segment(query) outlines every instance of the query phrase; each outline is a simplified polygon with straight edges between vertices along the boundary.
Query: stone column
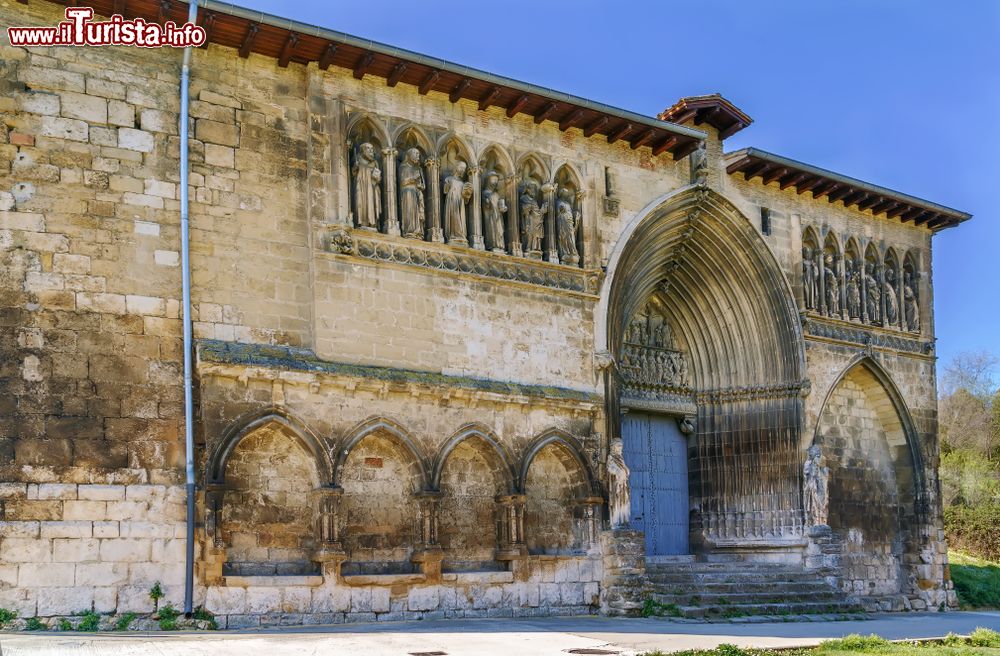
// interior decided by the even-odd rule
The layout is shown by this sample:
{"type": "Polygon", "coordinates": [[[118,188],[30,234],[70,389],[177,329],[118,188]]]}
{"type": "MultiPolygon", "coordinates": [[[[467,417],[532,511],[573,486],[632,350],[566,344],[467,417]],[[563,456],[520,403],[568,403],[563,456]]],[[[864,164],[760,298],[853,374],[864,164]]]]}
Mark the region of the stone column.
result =
{"type": "Polygon", "coordinates": [[[884,264],[876,264],[876,279],[879,289],[879,299],[880,325],[886,328],[886,305],[885,296],[884,273],[884,264]]]}
{"type": "Polygon", "coordinates": [[[399,236],[401,232],[397,211],[396,168],[396,157],[399,151],[393,147],[383,148],[383,181],[385,192],[385,197],[383,205],[383,214],[386,234],[399,236]]]}
{"type": "Polygon", "coordinates": [[[428,242],[444,243],[443,231],[441,224],[441,211],[440,206],[441,196],[439,166],[440,162],[437,158],[429,157],[425,160],[428,182],[428,196],[427,237],[428,242]]]}
{"type": "Polygon", "coordinates": [[[441,577],[441,565],[443,558],[443,551],[438,542],[438,529],[437,506],[441,496],[441,492],[435,491],[423,491],[415,494],[419,505],[419,522],[421,534],[420,543],[411,558],[411,562],[419,564],[428,582],[439,582],[441,577]]]}
{"type": "Polygon", "coordinates": [[[582,509],[585,532],[584,533],[586,544],[582,545],[588,550],[591,549],[599,544],[601,529],[601,516],[600,509],[604,506],[604,501],[603,497],[595,496],[591,496],[580,499],[579,503],[582,509]]]}
{"type": "MultiPolygon", "coordinates": [[[[861,299],[860,316],[861,323],[869,326],[870,322],[867,311],[867,278],[866,271],[867,259],[861,254],[859,264],[859,286],[861,299]]],[[[862,253],[866,253],[866,246],[862,249],[862,253]]]]}
{"type": "Polygon", "coordinates": [[[585,254],[584,250],[585,242],[584,235],[586,234],[584,228],[585,218],[591,214],[585,210],[585,201],[587,197],[587,191],[581,190],[576,192],[575,197],[575,206],[574,211],[579,212],[579,225],[577,225],[577,232],[575,236],[575,242],[578,253],[578,260],[575,264],[579,265],[581,268],[585,268],[585,254]]]}
{"type": "Polygon", "coordinates": [[[523,516],[526,499],[525,495],[514,494],[496,496],[498,520],[498,538],[497,561],[508,561],[522,558],[527,555],[523,532],[524,520],[523,516]]]}
{"type": "Polygon", "coordinates": [[[896,268],[896,283],[897,305],[899,309],[897,313],[898,326],[900,330],[907,331],[905,316],[904,297],[903,259],[900,258],[896,268]]]}
{"type": "Polygon", "coordinates": [[[471,227],[469,237],[470,244],[474,249],[481,250],[485,250],[485,244],[483,234],[483,227],[481,197],[481,177],[482,169],[478,166],[471,166],[468,171],[469,179],[473,187],[473,195],[471,201],[471,227]]]}
{"type": "Polygon", "coordinates": [[[207,485],[205,497],[206,501],[206,512],[205,527],[207,546],[211,552],[219,552],[224,550],[225,546],[221,530],[221,526],[225,489],[225,485],[220,483],[211,483],[207,485]]]}
{"type": "Polygon", "coordinates": [[[504,179],[504,183],[508,192],[508,213],[507,218],[508,228],[506,232],[506,237],[508,244],[508,251],[512,256],[523,257],[523,249],[520,236],[519,211],[519,200],[517,184],[517,178],[514,174],[504,179]]]}
{"type": "Polygon", "coordinates": [[[840,298],[840,317],[843,321],[849,318],[849,314],[847,311],[847,288],[846,281],[847,277],[846,264],[846,254],[840,256],[837,265],[837,269],[838,277],[840,282],[838,291],[840,298]]]}
{"type": "Polygon", "coordinates": [[[827,316],[826,300],[825,263],[825,250],[820,246],[818,257],[816,258],[818,269],[818,298],[816,303],[816,307],[821,316],[827,316]]]}
{"type": "Polygon", "coordinates": [[[555,216],[556,215],[555,198],[556,185],[552,183],[546,183],[541,188],[544,200],[543,202],[548,204],[548,207],[545,219],[545,233],[543,241],[543,249],[547,254],[545,258],[548,262],[555,263],[559,263],[555,216]]]}

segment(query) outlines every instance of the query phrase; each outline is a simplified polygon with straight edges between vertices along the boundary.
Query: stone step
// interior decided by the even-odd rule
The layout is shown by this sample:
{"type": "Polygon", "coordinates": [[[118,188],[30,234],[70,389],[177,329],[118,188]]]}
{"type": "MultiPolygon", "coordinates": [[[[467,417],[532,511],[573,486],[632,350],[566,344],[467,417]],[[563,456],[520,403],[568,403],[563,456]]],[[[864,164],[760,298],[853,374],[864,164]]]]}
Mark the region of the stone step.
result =
{"type": "Polygon", "coordinates": [[[665,557],[655,557],[655,560],[646,559],[646,565],[648,570],[662,570],[699,572],[722,571],[744,571],[749,572],[764,571],[805,571],[800,567],[790,566],[786,564],[774,563],[721,562],[700,562],[691,560],[677,561],[671,561],[659,560],[665,557]]]}
{"type": "Polygon", "coordinates": [[[790,584],[805,583],[815,580],[815,577],[807,575],[797,575],[790,573],[776,573],[772,575],[766,575],[747,573],[738,573],[730,572],[726,573],[670,574],[651,574],[647,572],[647,579],[652,582],[664,585],[690,585],[700,587],[710,584],[726,584],[759,583],[777,586],[790,584]]]}
{"type": "Polygon", "coordinates": [[[684,584],[665,584],[653,581],[649,581],[653,590],[659,593],[677,595],[703,593],[709,594],[724,593],[736,594],[747,593],[769,593],[777,589],[792,594],[803,594],[829,591],[833,589],[822,580],[811,580],[794,583],[789,583],[778,586],[767,583],[710,583],[698,585],[684,584]]]}
{"type": "Polygon", "coordinates": [[[844,601],[839,602],[821,602],[817,603],[801,602],[786,604],[742,604],[707,606],[679,606],[679,612],[683,617],[694,618],[734,618],[753,615],[771,615],[775,616],[821,614],[852,614],[862,612],[859,606],[844,601]]]}
{"type": "Polygon", "coordinates": [[[663,604],[673,604],[679,606],[724,606],[766,604],[823,603],[838,604],[843,601],[843,596],[829,587],[826,591],[816,591],[804,593],[789,593],[779,590],[773,590],[766,592],[743,593],[739,592],[704,593],[696,591],[680,595],[653,591],[652,598],[663,604]]]}

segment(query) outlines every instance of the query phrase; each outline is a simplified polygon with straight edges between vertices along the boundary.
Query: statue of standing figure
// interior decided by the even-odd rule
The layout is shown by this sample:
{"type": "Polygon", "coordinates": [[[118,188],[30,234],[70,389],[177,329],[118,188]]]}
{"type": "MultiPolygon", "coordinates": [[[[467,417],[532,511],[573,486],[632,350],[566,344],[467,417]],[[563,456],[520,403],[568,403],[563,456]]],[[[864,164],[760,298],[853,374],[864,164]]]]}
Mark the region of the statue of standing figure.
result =
{"type": "Polygon", "coordinates": [[[487,246],[495,253],[505,253],[504,227],[504,215],[508,209],[506,202],[499,188],[500,182],[500,176],[495,170],[487,171],[482,195],[483,217],[486,229],[487,246]]]}
{"type": "Polygon", "coordinates": [[[445,197],[444,218],[444,226],[445,236],[448,243],[464,246],[468,245],[467,235],[466,204],[472,196],[473,192],[472,183],[464,180],[468,166],[464,161],[459,161],[451,174],[445,178],[443,192],[445,197]]]}
{"type": "Polygon", "coordinates": [[[706,141],[701,141],[696,149],[691,153],[690,158],[691,183],[695,185],[706,185],[708,176],[708,159],[706,141]]]}
{"type": "Polygon", "coordinates": [[[802,250],[803,284],[805,305],[807,309],[813,310],[817,308],[819,275],[813,248],[805,246],[802,250]]]}
{"type": "Polygon", "coordinates": [[[607,467],[609,487],[609,512],[610,524],[612,528],[621,528],[629,526],[631,515],[631,498],[629,486],[629,469],[624,461],[623,452],[623,442],[621,438],[614,438],[611,442],[607,462],[607,467]]]}
{"type": "Polygon", "coordinates": [[[548,203],[544,202],[540,206],[537,200],[539,185],[534,180],[530,180],[524,184],[520,198],[520,210],[521,214],[523,247],[525,256],[535,259],[540,259],[542,254],[542,244],[544,237],[544,215],[548,210],[548,203]]]}
{"type": "Polygon", "coordinates": [[[860,317],[861,311],[861,293],[860,268],[854,260],[850,260],[847,269],[847,287],[846,291],[847,301],[847,311],[849,319],[856,319],[860,317]]]}
{"type": "Polygon", "coordinates": [[[891,267],[887,267],[884,274],[884,278],[885,314],[885,326],[891,326],[897,324],[898,320],[898,304],[897,291],[895,285],[895,272],[891,267]]]}
{"type": "Polygon", "coordinates": [[[576,265],[579,261],[579,255],[576,244],[576,239],[580,221],[580,212],[573,209],[574,194],[571,189],[564,187],[559,190],[556,208],[557,232],[557,244],[561,264],[576,265]]]}
{"type": "Polygon", "coordinates": [[[825,294],[827,314],[831,316],[840,314],[840,303],[839,282],[836,270],[836,264],[833,254],[826,254],[824,261],[824,274],[825,294]]]}
{"type": "Polygon", "coordinates": [[[869,323],[877,325],[880,320],[880,310],[879,306],[880,292],[879,286],[876,278],[874,274],[875,268],[873,263],[869,262],[865,264],[864,278],[866,294],[866,304],[867,316],[869,323]]]}
{"type": "Polygon", "coordinates": [[[903,292],[904,298],[904,316],[907,329],[912,332],[919,332],[920,328],[919,307],[918,299],[916,293],[913,274],[906,274],[905,279],[903,292]]]}
{"type": "Polygon", "coordinates": [[[404,159],[399,168],[399,199],[400,215],[403,235],[408,238],[423,239],[425,221],[424,198],[425,181],[420,159],[421,154],[418,148],[411,148],[406,151],[404,159]]]}
{"type": "Polygon", "coordinates": [[[828,492],[830,469],[826,466],[826,462],[819,445],[812,445],[807,451],[807,458],[803,468],[803,501],[806,523],[813,526],[828,525],[828,492]]]}
{"type": "Polygon", "coordinates": [[[367,141],[358,146],[352,170],[353,184],[354,215],[357,226],[364,229],[377,231],[379,221],[381,217],[381,196],[380,192],[381,174],[374,146],[367,141]]]}

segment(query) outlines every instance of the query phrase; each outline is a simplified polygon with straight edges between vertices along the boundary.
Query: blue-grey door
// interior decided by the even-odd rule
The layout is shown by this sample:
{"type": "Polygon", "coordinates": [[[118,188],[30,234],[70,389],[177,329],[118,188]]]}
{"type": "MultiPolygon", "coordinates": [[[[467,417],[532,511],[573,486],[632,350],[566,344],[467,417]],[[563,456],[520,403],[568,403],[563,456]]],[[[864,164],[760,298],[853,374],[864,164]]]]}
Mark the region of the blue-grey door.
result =
{"type": "Polygon", "coordinates": [[[634,528],[644,531],[647,555],[680,555],[689,553],[689,519],[687,439],[680,431],[674,418],[658,415],[630,412],[624,416],[623,431],[623,455],[630,472],[632,524],[634,528]]]}

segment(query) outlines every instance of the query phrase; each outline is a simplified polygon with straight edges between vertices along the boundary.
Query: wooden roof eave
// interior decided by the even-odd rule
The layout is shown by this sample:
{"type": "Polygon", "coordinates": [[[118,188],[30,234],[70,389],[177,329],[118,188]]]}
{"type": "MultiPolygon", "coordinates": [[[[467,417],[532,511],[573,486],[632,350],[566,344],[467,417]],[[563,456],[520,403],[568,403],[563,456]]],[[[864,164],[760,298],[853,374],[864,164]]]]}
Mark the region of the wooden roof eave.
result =
{"type": "Polygon", "coordinates": [[[952,227],[970,218],[970,214],[916,197],[753,148],[749,148],[725,154],[726,171],[731,175],[741,172],[748,181],[760,176],[763,185],[781,179],[781,189],[793,188],[800,194],[811,191],[815,200],[824,198],[831,203],[842,200],[845,207],[856,206],[859,211],[869,210],[875,215],[882,214],[901,223],[911,222],[915,225],[923,225],[934,231],[952,227]]]}
{"type": "MultiPolygon", "coordinates": [[[[323,70],[331,65],[350,70],[358,80],[372,75],[384,78],[390,87],[402,82],[413,85],[423,94],[435,91],[447,94],[452,102],[471,100],[484,110],[492,106],[504,108],[509,116],[524,113],[536,118],[545,111],[544,120],[554,121],[561,130],[586,129],[593,135],[611,136],[628,124],[633,126],[630,136],[643,135],[642,145],[658,152],[669,152],[676,161],[691,153],[706,136],[705,132],[538,86],[351,35],[214,0],[200,0],[198,23],[206,27],[209,42],[235,49],[243,58],[252,53],[274,58],[280,65],[318,63],[323,70]]],[[[159,0],[93,0],[89,3],[99,15],[121,14],[127,18],[141,17],[146,20],[172,20],[179,25],[187,20],[188,4],[181,2],[163,3],[159,0]]],[[[68,0],[50,0],[65,6],[68,0]]]]}

